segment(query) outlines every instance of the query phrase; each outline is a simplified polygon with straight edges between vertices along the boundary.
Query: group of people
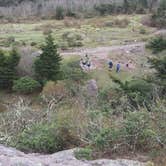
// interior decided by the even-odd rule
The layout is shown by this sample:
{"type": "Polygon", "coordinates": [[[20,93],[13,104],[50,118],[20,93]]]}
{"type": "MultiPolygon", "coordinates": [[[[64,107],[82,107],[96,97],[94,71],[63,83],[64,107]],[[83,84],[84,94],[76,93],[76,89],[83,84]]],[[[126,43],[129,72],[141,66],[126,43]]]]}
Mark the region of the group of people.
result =
{"type": "MultiPolygon", "coordinates": [[[[121,66],[120,62],[119,61],[116,65],[116,71],[117,73],[120,72],[121,66]]],[[[112,61],[110,60],[108,64],[109,64],[109,70],[113,70],[112,69],[114,65],[112,61]]]]}
{"type": "MultiPolygon", "coordinates": [[[[83,58],[81,58],[80,62],[80,66],[85,70],[90,70],[90,69],[92,65],[91,61],[87,53],[83,58]]],[[[116,73],[119,73],[121,69],[121,64],[122,63],[118,62],[116,64],[116,73]]],[[[114,66],[114,64],[112,60],[109,60],[108,64],[109,70],[112,70],[114,66]]],[[[132,63],[131,61],[127,61],[129,62],[124,65],[128,68],[130,68],[130,67],[132,63]]]]}
{"type": "Polygon", "coordinates": [[[83,68],[88,68],[89,70],[91,66],[91,62],[89,57],[87,53],[83,59],[82,57],[80,63],[83,68]]]}

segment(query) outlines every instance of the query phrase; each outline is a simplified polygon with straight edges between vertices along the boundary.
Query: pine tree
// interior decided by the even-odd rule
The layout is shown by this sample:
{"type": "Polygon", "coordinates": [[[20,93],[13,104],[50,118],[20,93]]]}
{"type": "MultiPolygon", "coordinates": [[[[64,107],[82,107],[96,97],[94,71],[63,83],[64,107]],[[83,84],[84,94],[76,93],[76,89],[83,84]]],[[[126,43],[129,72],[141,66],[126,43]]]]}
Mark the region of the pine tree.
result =
{"type": "Polygon", "coordinates": [[[45,82],[50,80],[55,81],[59,79],[60,73],[60,64],[61,60],[62,60],[60,56],[57,52],[57,47],[54,43],[53,37],[52,37],[50,33],[46,38],[46,42],[45,45],[42,46],[42,53],[39,58],[35,61],[35,70],[36,76],[38,80],[41,84],[44,84],[45,82]]]}
{"type": "Polygon", "coordinates": [[[3,51],[0,51],[0,88],[11,88],[12,85],[14,80],[15,80],[17,76],[16,68],[17,64],[18,66],[19,60],[20,59],[18,54],[16,50],[13,49],[12,51],[8,53],[10,55],[6,55],[3,51]]]}
{"type": "Polygon", "coordinates": [[[124,4],[123,5],[125,14],[126,13],[130,12],[129,11],[130,5],[128,1],[129,0],[124,0],[124,4]]]}

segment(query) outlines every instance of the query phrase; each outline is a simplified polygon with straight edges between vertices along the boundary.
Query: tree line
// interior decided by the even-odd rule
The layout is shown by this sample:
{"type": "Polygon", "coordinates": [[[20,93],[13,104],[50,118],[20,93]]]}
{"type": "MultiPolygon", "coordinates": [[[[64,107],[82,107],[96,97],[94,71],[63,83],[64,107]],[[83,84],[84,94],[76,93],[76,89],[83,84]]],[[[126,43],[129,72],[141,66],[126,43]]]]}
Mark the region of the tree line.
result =
{"type": "Polygon", "coordinates": [[[147,12],[154,10],[159,4],[160,0],[117,0],[119,1],[113,0],[93,0],[89,1],[85,0],[60,0],[62,1],[54,0],[46,0],[48,1],[42,0],[6,0],[4,1],[0,0],[0,13],[1,17],[18,17],[22,16],[23,17],[38,16],[45,17],[54,16],[59,8],[59,7],[63,8],[65,14],[69,15],[70,16],[80,15],[80,13],[88,15],[87,17],[89,17],[97,14],[98,13],[102,15],[102,14],[123,13],[130,13],[134,12],[143,13],[149,11],[147,12]]]}

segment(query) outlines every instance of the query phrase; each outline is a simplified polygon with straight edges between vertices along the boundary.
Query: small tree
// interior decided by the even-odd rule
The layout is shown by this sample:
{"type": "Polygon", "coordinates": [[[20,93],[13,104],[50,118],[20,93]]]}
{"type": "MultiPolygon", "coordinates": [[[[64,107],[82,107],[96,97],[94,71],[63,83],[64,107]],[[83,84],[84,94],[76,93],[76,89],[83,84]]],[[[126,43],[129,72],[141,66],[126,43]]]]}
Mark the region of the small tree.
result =
{"type": "Polygon", "coordinates": [[[12,86],[13,82],[13,81],[16,77],[17,76],[16,73],[16,66],[17,66],[19,62],[19,58],[20,59],[18,54],[16,50],[14,48],[11,52],[5,53],[4,51],[0,51],[0,87],[3,88],[10,88],[12,86]]]}
{"type": "Polygon", "coordinates": [[[35,70],[36,76],[39,82],[41,82],[43,84],[47,81],[52,80],[50,81],[55,81],[59,79],[60,73],[60,64],[61,60],[62,60],[60,56],[57,52],[57,47],[54,43],[53,37],[52,37],[50,33],[47,38],[46,36],[46,41],[45,45],[42,46],[42,53],[39,58],[35,61],[35,70]]]}

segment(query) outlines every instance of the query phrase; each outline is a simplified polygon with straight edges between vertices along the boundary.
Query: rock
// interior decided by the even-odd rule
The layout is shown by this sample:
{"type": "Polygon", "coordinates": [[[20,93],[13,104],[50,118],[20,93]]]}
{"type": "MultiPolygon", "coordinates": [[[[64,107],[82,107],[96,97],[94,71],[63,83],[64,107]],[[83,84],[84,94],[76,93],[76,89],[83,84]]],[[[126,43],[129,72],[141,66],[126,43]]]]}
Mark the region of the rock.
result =
{"type": "Polygon", "coordinates": [[[88,95],[92,97],[96,97],[98,93],[98,88],[96,80],[92,79],[93,80],[89,80],[87,83],[87,91],[88,95]]]}
{"type": "Polygon", "coordinates": [[[91,161],[85,161],[77,160],[74,155],[74,153],[73,153],[75,149],[68,150],[59,152],[54,154],[49,155],[33,154],[26,154],[17,150],[13,148],[4,147],[3,145],[0,145],[0,166],[144,166],[147,164],[136,161],[119,159],[117,160],[110,160],[106,159],[91,161]]]}

